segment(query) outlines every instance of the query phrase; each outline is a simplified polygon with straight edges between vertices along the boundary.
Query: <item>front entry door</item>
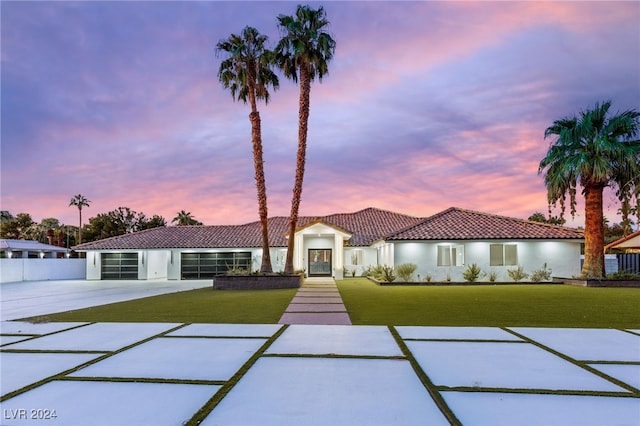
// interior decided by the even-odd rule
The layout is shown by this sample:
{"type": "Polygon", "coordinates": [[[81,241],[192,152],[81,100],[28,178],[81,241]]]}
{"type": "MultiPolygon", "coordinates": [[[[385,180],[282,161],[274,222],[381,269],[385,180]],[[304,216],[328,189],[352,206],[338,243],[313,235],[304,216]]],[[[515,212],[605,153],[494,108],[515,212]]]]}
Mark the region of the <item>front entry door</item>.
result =
{"type": "Polygon", "coordinates": [[[332,276],[332,249],[308,249],[308,265],[309,277],[316,276],[332,276]]]}

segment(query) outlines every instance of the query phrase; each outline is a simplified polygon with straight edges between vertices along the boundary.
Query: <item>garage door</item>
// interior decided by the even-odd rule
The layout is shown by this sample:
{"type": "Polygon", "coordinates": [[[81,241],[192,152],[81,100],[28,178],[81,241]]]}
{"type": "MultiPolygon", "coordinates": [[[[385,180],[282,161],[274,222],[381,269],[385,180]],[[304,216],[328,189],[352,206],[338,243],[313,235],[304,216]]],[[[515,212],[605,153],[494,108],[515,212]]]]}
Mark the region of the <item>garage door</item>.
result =
{"type": "Polygon", "coordinates": [[[101,278],[104,280],[112,280],[125,279],[138,280],[138,253],[103,253],[101,257],[101,278]]]}
{"type": "Polygon", "coordinates": [[[208,279],[218,275],[226,273],[230,269],[238,269],[251,270],[251,252],[220,252],[218,253],[182,253],[181,258],[181,275],[182,279],[208,279]]]}

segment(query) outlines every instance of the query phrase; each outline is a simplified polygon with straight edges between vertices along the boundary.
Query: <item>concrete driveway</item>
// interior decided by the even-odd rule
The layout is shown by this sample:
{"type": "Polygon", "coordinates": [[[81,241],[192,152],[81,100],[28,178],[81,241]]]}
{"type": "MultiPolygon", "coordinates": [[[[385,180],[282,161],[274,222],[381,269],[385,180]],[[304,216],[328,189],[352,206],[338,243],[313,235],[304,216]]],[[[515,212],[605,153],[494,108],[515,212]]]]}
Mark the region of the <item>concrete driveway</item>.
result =
{"type": "Polygon", "coordinates": [[[139,281],[117,280],[110,281],[62,280],[16,282],[0,284],[0,320],[5,321],[55,313],[147,297],[162,294],[195,289],[211,286],[211,280],[153,280],[139,281]]]}

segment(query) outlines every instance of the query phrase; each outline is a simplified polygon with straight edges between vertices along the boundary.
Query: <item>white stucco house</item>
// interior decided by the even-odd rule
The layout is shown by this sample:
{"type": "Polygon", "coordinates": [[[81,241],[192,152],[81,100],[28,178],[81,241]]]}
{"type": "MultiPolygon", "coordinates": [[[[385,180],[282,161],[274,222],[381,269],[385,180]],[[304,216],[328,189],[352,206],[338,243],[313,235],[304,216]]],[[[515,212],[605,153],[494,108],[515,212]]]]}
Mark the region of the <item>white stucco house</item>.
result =
{"type": "MultiPolygon", "coordinates": [[[[580,273],[580,247],[584,240],[583,233],[578,230],[452,207],[430,217],[416,217],[370,207],[354,213],[344,213],[318,217],[300,217],[295,235],[294,268],[305,270],[308,276],[331,276],[342,280],[345,271],[359,275],[369,266],[381,265],[396,266],[408,262],[417,264],[416,276],[431,276],[434,281],[449,278],[453,281],[462,281],[462,272],[474,262],[485,271],[495,272],[500,280],[506,280],[506,269],[522,265],[526,272],[540,269],[545,263],[555,276],[574,276],[580,273]]],[[[82,244],[73,248],[86,254],[88,279],[173,279],[178,280],[210,278],[231,268],[259,269],[262,253],[259,221],[242,225],[204,226],[177,226],[157,228],[82,244]]],[[[270,253],[274,271],[283,271],[286,254],[288,217],[269,218],[270,253]]]]}

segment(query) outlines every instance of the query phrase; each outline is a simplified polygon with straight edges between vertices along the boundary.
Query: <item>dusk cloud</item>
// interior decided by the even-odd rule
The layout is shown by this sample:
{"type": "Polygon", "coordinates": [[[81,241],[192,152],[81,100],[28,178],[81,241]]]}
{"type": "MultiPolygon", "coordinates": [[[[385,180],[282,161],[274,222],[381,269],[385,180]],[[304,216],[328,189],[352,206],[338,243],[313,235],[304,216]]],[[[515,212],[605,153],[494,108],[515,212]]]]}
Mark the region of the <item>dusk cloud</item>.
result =
{"type": "MultiPolygon", "coordinates": [[[[546,211],[546,191],[536,168],[551,141],[543,139],[544,130],[553,121],[610,98],[616,111],[640,107],[640,71],[639,2],[332,2],[324,3],[338,47],[328,77],[312,85],[308,156],[301,214],[316,215],[353,211],[372,206],[423,216],[454,206],[525,218],[536,211],[546,211]]],[[[86,214],[90,217],[123,206],[171,220],[179,210],[187,210],[206,224],[234,224],[258,219],[247,105],[235,102],[217,81],[216,42],[250,24],[277,42],[277,15],[294,13],[295,2],[11,2],[2,3],[2,210],[31,213],[36,220],[51,216],[75,225],[76,212],[67,206],[71,196],[80,192],[93,201],[86,214]]],[[[283,78],[269,105],[260,105],[270,215],[288,216],[297,144],[298,87],[283,78]]],[[[607,214],[615,223],[615,202],[607,214]]]]}

